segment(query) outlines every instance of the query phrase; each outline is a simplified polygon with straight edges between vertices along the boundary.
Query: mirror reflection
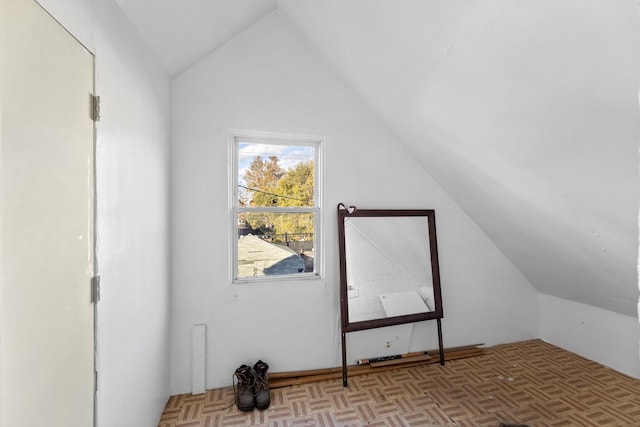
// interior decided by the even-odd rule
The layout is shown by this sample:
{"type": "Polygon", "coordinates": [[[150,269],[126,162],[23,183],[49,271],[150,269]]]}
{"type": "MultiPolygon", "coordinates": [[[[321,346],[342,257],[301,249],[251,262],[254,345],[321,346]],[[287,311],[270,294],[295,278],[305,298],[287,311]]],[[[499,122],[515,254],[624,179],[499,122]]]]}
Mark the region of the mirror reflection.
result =
{"type": "Polygon", "coordinates": [[[348,319],[350,323],[406,315],[432,312],[436,310],[435,304],[429,238],[429,225],[427,216],[407,216],[357,217],[344,218],[344,234],[346,261],[348,309],[348,319]]]}

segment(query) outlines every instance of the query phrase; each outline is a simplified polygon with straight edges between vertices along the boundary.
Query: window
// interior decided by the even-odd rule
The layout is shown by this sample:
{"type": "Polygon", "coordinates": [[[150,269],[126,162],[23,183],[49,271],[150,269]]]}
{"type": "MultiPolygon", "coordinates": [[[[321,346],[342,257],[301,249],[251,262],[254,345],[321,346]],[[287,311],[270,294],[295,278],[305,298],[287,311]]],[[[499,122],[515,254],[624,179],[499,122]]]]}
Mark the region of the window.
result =
{"type": "Polygon", "coordinates": [[[237,283],[275,279],[318,277],[320,268],[320,204],[319,200],[320,148],[321,138],[241,133],[234,135],[233,142],[232,223],[233,282],[237,283]]]}

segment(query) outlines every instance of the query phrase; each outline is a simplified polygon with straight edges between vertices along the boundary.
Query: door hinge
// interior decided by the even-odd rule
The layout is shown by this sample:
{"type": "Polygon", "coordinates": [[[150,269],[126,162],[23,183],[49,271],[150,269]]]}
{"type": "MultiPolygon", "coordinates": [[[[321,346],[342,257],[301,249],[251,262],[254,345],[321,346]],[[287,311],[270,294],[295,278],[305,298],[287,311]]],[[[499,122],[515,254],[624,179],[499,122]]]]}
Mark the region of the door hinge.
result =
{"type": "Polygon", "coordinates": [[[94,95],[92,93],[91,98],[91,116],[92,120],[96,122],[100,121],[100,96],[94,95]]]}
{"type": "Polygon", "coordinates": [[[100,299],[100,276],[93,276],[91,280],[91,299],[93,303],[97,303],[100,299]]]}

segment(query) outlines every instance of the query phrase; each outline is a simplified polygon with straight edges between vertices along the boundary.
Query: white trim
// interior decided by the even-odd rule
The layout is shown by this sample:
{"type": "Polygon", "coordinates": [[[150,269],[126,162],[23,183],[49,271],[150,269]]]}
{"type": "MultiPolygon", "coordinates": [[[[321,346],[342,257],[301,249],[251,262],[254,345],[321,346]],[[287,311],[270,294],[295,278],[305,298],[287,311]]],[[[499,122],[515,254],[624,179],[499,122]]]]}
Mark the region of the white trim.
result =
{"type": "Polygon", "coordinates": [[[323,230],[322,194],[323,181],[322,154],[324,150],[324,137],[311,135],[232,129],[230,133],[229,154],[229,180],[228,184],[229,192],[229,229],[230,235],[229,275],[231,284],[250,284],[276,282],[289,282],[298,280],[321,279],[324,274],[324,255],[322,241],[324,237],[323,230]],[[237,278],[237,254],[238,250],[237,221],[238,214],[242,212],[255,212],[253,211],[283,213],[314,213],[314,272],[272,276],[247,277],[237,278]],[[288,145],[309,146],[314,148],[314,207],[241,207],[237,205],[238,195],[238,145],[239,141],[260,144],[288,145]]]}
{"type": "Polygon", "coordinates": [[[264,276],[246,277],[236,278],[233,282],[234,285],[258,285],[276,283],[291,282],[300,281],[317,280],[321,279],[320,273],[301,273],[286,275],[274,275],[264,276]]]}
{"type": "Polygon", "coordinates": [[[320,208],[316,207],[271,207],[267,206],[263,207],[245,207],[247,206],[239,207],[233,207],[235,212],[261,212],[284,213],[319,213],[320,208]]]}
{"type": "Polygon", "coordinates": [[[317,144],[315,152],[316,158],[314,159],[315,163],[314,167],[316,171],[316,174],[314,183],[315,201],[318,212],[316,216],[314,250],[316,256],[314,260],[314,268],[319,278],[324,277],[325,256],[324,249],[324,218],[323,205],[324,173],[323,164],[325,140],[323,137],[317,137],[317,144]]]}
{"type": "Polygon", "coordinates": [[[233,142],[238,138],[257,140],[287,142],[295,142],[306,143],[311,146],[314,143],[321,143],[324,141],[324,137],[310,134],[299,134],[275,132],[232,129],[231,132],[231,138],[233,142]]]}
{"type": "Polygon", "coordinates": [[[228,227],[229,236],[228,267],[228,283],[234,283],[236,272],[236,268],[237,240],[237,216],[234,209],[235,205],[234,199],[237,200],[237,185],[235,185],[237,173],[237,161],[236,136],[233,132],[230,136],[228,148],[228,154],[229,162],[227,188],[229,193],[228,204],[227,203],[229,220],[228,227]],[[236,224],[234,227],[234,220],[236,224]]]}

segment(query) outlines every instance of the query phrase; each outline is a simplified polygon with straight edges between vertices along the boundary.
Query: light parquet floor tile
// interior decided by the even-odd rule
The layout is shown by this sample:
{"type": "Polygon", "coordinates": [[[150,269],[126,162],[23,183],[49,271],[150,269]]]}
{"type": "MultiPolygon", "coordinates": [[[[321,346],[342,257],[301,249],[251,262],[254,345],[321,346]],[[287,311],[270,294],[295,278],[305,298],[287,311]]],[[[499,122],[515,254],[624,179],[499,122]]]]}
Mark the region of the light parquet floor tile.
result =
{"type": "Polygon", "coordinates": [[[640,381],[629,377],[539,340],[532,340],[488,348],[482,356],[450,361],[443,367],[436,364],[405,368],[349,378],[349,387],[343,388],[340,379],[271,390],[271,406],[263,411],[240,412],[234,405],[233,388],[213,389],[202,395],[171,395],[157,427],[219,427],[223,426],[292,427],[341,427],[424,426],[497,427],[501,423],[524,424],[534,427],[596,426],[601,427],[640,427],[640,381]]]}

